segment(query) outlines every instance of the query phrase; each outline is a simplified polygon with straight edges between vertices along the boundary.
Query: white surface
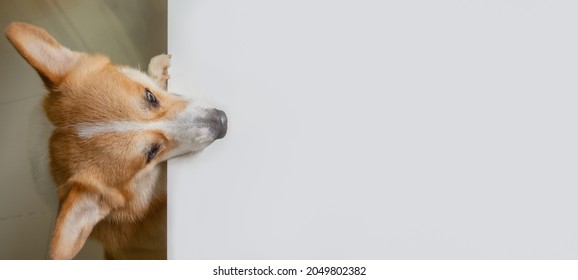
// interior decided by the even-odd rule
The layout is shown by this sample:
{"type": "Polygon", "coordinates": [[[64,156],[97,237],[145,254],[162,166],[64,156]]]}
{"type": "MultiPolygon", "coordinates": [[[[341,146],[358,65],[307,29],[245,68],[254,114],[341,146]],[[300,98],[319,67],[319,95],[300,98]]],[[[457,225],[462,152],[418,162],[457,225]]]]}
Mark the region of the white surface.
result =
{"type": "Polygon", "coordinates": [[[578,257],[578,204],[577,91],[578,63],[577,2],[565,1],[228,1],[170,1],[169,6],[169,51],[173,56],[170,89],[185,95],[197,90],[229,115],[229,134],[195,157],[169,162],[169,257],[175,259],[551,259],[578,257]]]}

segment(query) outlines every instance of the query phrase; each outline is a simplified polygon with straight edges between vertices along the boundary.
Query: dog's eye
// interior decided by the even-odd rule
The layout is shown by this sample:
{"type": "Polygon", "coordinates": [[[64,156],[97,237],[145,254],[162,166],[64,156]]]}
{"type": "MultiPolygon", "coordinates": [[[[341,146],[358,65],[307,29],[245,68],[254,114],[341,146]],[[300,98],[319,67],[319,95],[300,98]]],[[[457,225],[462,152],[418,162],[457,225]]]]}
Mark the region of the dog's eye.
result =
{"type": "Polygon", "coordinates": [[[148,102],[154,106],[157,107],[159,106],[159,103],[155,95],[147,88],[145,90],[145,96],[148,102]]]}
{"type": "Polygon", "coordinates": [[[146,155],[147,157],[147,163],[149,163],[158,153],[160,149],[160,145],[159,144],[155,144],[149,149],[146,155]]]}

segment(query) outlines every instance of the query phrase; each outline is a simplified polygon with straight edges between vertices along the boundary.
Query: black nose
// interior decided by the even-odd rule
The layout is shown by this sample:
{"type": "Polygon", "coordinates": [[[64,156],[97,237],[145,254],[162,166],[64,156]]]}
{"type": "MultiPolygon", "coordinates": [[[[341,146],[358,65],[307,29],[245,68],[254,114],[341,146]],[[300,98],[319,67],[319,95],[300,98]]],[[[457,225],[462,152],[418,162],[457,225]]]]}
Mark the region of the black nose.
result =
{"type": "Polygon", "coordinates": [[[220,123],[220,125],[216,139],[220,139],[224,138],[227,132],[227,122],[228,124],[227,116],[225,112],[217,109],[215,109],[216,114],[218,119],[220,123]]]}

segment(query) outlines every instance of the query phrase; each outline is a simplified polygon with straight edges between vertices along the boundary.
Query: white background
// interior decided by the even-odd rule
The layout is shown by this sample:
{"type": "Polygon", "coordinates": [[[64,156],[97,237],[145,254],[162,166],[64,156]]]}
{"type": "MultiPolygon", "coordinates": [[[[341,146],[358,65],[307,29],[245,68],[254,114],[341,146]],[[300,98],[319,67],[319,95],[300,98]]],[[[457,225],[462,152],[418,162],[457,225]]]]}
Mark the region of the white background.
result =
{"type": "Polygon", "coordinates": [[[173,54],[170,89],[181,94],[199,93],[229,115],[229,134],[196,156],[169,162],[169,257],[175,259],[541,259],[578,258],[578,147],[578,3],[574,1],[328,1],[206,0],[208,1],[169,1],[169,52],[173,54]]]}

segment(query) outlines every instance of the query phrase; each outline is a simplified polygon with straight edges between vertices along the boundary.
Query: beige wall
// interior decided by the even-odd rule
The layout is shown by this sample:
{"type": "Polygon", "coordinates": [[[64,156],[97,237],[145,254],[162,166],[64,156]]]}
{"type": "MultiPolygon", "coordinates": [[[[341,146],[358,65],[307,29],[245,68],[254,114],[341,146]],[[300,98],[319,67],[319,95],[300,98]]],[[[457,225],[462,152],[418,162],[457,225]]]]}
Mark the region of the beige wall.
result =
{"type": "MultiPolygon", "coordinates": [[[[41,99],[44,91],[40,80],[32,68],[19,56],[3,35],[0,41],[0,110],[0,259],[46,259],[49,239],[55,216],[54,211],[36,194],[27,153],[28,124],[30,112],[41,99]]],[[[52,0],[48,1],[29,0],[11,1],[1,0],[0,5],[0,27],[4,28],[10,21],[24,21],[43,26],[62,43],[71,49],[108,55],[114,63],[136,66],[146,69],[149,57],[166,52],[167,24],[167,0],[129,0],[117,1],[113,0],[95,1],[52,0]]],[[[90,242],[77,258],[84,259],[102,258],[101,250],[97,244],[90,242]]]]}

